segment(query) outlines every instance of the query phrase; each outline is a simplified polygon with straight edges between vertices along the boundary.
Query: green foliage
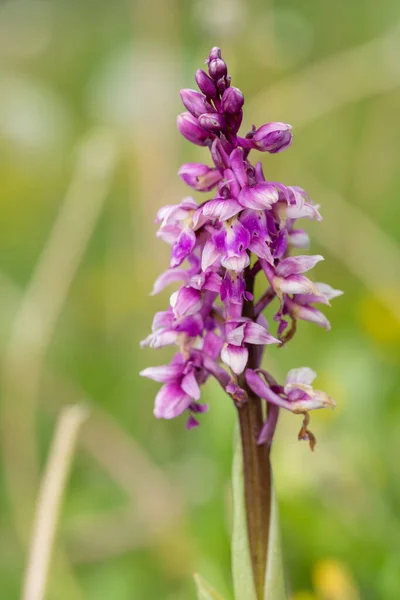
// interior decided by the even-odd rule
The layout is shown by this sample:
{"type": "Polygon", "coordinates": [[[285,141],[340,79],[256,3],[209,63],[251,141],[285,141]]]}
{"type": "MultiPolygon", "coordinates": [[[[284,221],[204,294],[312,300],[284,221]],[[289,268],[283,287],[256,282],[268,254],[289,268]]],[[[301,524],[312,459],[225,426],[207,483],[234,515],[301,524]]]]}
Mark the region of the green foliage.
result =
{"type": "Polygon", "coordinates": [[[215,591],[207,581],[198,574],[194,576],[197,592],[197,600],[224,600],[222,596],[215,591]]]}
{"type": "Polygon", "coordinates": [[[232,571],[235,599],[257,600],[254,584],[247,532],[247,524],[244,493],[244,484],[241,440],[237,431],[235,437],[232,476],[233,508],[232,554],[232,571]]]}

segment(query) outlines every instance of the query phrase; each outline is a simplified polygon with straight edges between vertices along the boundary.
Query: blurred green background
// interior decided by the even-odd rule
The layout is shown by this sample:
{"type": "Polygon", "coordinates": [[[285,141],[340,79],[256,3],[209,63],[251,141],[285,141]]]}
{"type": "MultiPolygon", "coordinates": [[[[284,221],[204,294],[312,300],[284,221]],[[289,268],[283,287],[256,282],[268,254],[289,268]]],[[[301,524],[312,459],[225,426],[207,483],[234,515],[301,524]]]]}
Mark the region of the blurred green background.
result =
{"type": "Polygon", "coordinates": [[[203,393],[211,408],[198,430],[186,432],[183,420],[159,422],[151,415],[157,384],[138,378],[139,369],[168,361],[172,351],[139,350],[139,341],[149,332],[153,313],[167,306],[169,291],[149,299],[152,281],[168,264],[168,247],[155,239],[154,213],[163,204],[179,202],[189,191],[175,174],[183,161],[206,160],[206,150],[190,146],[176,131],[175,118],[180,111],[179,88],[193,86],[193,76],[213,45],[221,46],[235,84],[246,94],[244,131],[253,124],[280,120],[294,125],[294,144],[288,153],[263,157],[267,178],[303,186],[321,206],[323,223],[311,223],[312,253],[322,253],[326,260],[316,268],[314,277],[346,292],[327,311],[333,325],[330,334],[304,322],[285,350],[268,350],[266,361],[278,379],[292,367],[308,365],[318,372],[318,387],[332,393],[338,404],[336,411],[312,414],[312,428],[319,440],[315,453],[297,440],[300,418],[283,416],[272,455],[279,498],[284,554],[293,600],[397,600],[400,596],[400,397],[399,393],[400,337],[400,7],[398,0],[304,1],[210,0],[113,0],[11,0],[0,3],[0,290],[1,388],[0,599],[13,600],[20,597],[36,497],[57,420],[64,404],[88,404],[91,413],[81,432],[63,504],[47,597],[52,600],[187,600],[195,597],[191,574],[197,570],[227,597],[231,597],[229,540],[231,443],[235,412],[230,402],[211,381],[203,393]]]}

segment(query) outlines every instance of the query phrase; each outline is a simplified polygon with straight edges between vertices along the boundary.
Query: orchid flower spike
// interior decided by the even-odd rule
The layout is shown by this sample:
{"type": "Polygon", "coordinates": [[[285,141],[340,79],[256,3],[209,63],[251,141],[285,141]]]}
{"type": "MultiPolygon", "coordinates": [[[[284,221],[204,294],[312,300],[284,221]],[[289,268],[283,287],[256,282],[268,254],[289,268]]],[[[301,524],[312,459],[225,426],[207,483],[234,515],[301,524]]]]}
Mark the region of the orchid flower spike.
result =
{"type": "Polygon", "coordinates": [[[196,192],[207,192],[207,200],[199,205],[192,197],[185,197],[180,203],[161,208],[157,214],[158,237],[171,246],[171,257],[168,270],[157,278],[152,294],[158,293],[171,284],[181,284],[170,296],[170,306],[155,316],[151,333],[141,344],[157,348],[172,344],[177,349],[170,365],[146,368],[141,374],[163,384],[156,397],[154,413],[157,418],[170,419],[186,413],[188,430],[199,425],[199,416],[209,408],[201,400],[201,387],[210,376],[216,379],[238,408],[254,395],[267,401],[268,411],[257,443],[271,443],[277,419],[277,411],[282,408],[305,417],[298,439],[307,439],[313,447],[316,439],[307,428],[310,410],[335,406],[334,400],[324,392],[312,389],[312,383],[316,375],[309,367],[291,370],[282,386],[267,372],[260,367],[267,346],[281,347],[292,338],[299,320],[311,322],[329,331],[331,324],[315,304],[330,305],[330,300],[342,293],[326,284],[314,283],[307,274],[323,257],[319,255],[293,254],[293,250],[308,248],[308,235],[296,222],[301,219],[322,220],[318,208],[302,188],[266,180],[260,163],[249,160],[254,152],[278,154],[292,145],[292,127],[287,123],[269,122],[239,136],[245,101],[243,93],[231,84],[227,65],[219,48],[213,47],[206,61],[206,70],[197,70],[195,78],[199,91],[184,88],[180,94],[185,111],[177,119],[178,130],[190,143],[209,148],[210,164],[184,162],[178,172],[184,183],[196,192]],[[262,312],[273,302],[277,303],[270,322],[277,327],[274,333],[262,312]],[[254,299],[254,283],[257,276],[262,277],[265,290],[258,299],[254,299]]]}

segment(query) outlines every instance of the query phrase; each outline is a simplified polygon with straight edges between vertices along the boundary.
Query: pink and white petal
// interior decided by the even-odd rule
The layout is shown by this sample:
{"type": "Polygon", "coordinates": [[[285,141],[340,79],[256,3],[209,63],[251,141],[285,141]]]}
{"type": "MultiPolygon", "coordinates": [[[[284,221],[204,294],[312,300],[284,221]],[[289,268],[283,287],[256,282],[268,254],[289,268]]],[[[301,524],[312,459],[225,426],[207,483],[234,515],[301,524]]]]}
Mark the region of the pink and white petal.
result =
{"type": "Polygon", "coordinates": [[[201,266],[202,270],[205,271],[216,262],[220,255],[214,244],[212,240],[207,240],[203,248],[201,266]]]}
{"type": "Polygon", "coordinates": [[[279,195],[277,188],[272,184],[264,182],[255,184],[254,186],[246,186],[241,191],[238,198],[239,202],[243,207],[258,210],[262,210],[269,209],[278,201],[279,195]]]}
{"type": "Polygon", "coordinates": [[[336,407],[336,402],[329,395],[324,392],[316,389],[310,399],[300,400],[292,403],[292,412],[301,412],[319,409],[324,408],[332,408],[332,409],[336,407]]]}
{"type": "Polygon", "coordinates": [[[306,277],[302,275],[291,275],[283,279],[276,277],[274,280],[274,287],[282,293],[291,294],[311,294],[320,295],[320,293],[316,287],[313,282],[306,277]]]}
{"type": "Polygon", "coordinates": [[[202,213],[203,217],[210,219],[218,218],[221,222],[231,218],[239,213],[244,208],[234,199],[214,199],[206,202],[202,208],[202,213]]]}
{"type": "Polygon", "coordinates": [[[147,337],[140,341],[140,348],[143,348],[147,346],[150,346],[153,339],[154,334],[152,333],[147,336],[147,337]]]}
{"type": "Polygon", "coordinates": [[[241,346],[244,340],[245,336],[245,328],[246,324],[242,324],[234,328],[228,329],[226,337],[227,342],[235,346],[241,346]]]}
{"type": "Polygon", "coordinates": [[[248,358],[248,352],[247,348],[240,347],[225,343],[221,351],[221,358],[224,363],[231,368],[231,369],[236,375],[240,375],[244,370],[246,366],[248,358]]]}
{"type": "Polygon", "coordinates": [[[286,409],[290,410],[290,403],[279,396],[280,395],[275,394],[262,378],[252,369],[247,369],[245,373],[246,381],[250,388],[257,396],[266,400],[271,403],[286,409]]]}
{"type": "Polygon", "coordinates": [[[170,264],[171,268],[178,267],[183,261],[192,251],[196,243],[196,235],[192,228],[186,227],[188,228],[183,229],[178,238],[175,242],[172,248],[172,252],[170,264]]]}
{"type": "Polygon", "coordinates": [[[194,373],[195,372],[191,371],[185,375],[182,379],[181,383],[181,387],[185,393],[189,395],[192,399],[196,400],[200,400],[200,389],[194,373]]]}
{"type": "Polygon", "coordinates": [[[205,281],[203,287],[206,290],[219,293],[220,291],[222,281],[222,277],[217,273],[213,271],[208,271],[205,277],[205,281]]]}
{"type": "Polygon", "coordinates": [[[205,273],[200,273],[195,275],[190,278],[189,283],[190,287],[191,287],[197,290],[201,290],[203,288],[206,276],[205,273]]]}
{"type": "Polygon", "coordinates": [[[178,339],[178,332],[171,330],[161,330],[154,332],[151,336],[152,338],[150,342],[150,347],[155,348],[159,348],[176,343],[178,339]]]}
{"type": "Polygon", "coordinates": [[[289,309],[292,315],[297,319],[299,319],[314,323],[328,331],[331,329],[330,323],[326,316],[320,311],[310,306],[304,306],[294,303],[294,309],[289,309]]]}
{"type": "Polygon", "coordinates": [[[260,445],[267,443],[271,444],[277,423],[278,418],[279,414],[279,408],[277,405],[270,403],[268,407],[267,419],[266,420],[259,436],[257,440],[257,444],[260,445]]]}
{"type": "MultiPolygon", "coordinates": [[[[291,386],[290,389],[298,387],[294,384],[304,384],[310,386],[318,374],[309,367],[302,367],[300,368],[296,368],[289,371],[286,378],[286,384],[291,386]]],[[[285,393],[287,393],[286,386],[285,387],[285,393]]]]}
{"type": "Polygon", "coordinates": [[[167,205],[160,208],[157,213],[155,222],[157,223],[164,222],[168,222],[168,219],[169,221],[171,215],[173,215],[176,210],[178,205],[167,205]]]}
{"type": "Polygon", "coordinates": [[[160,311],[156,313],[153,318],[152,327],[153,332],[160,330],[160,329],[171,328],[173,324],[174,320],[174,316],[171,309],[165,311],[160,311]]]}
{"type": "Polygon", "coordinates": [[[310,240],[309,236],[307,232],[301,229],[297,229],[289,232],[288,237],[288,242],[292,248],[307,249],[310,244],[310,240]]]}
{"type": "Polygon", "coordinates": [[[250,319],[246,317],[239,317],[235,318],[230,318],[226,320],[225,325],[225,331],[226,335],[227,335],[234,330],[241,324],[250,321],[250,319]]]}
{"type": "Polygon", "coordinates": [[[323,296],[329,300],[330,300],[337,297],[342,295],[343,291],[332,288],[329,284],[318,282],[316,282],[315,285],[319,291],[323,294],[323,296]]]}
{"type": "Polygon", "coordinates": [[[272,265],[274,265],[274,259],[272,256],[271,251],[269,247],[266,242],[258,238],[252,238],[249,246],[249,250],[254,253],[258,257],[267,261],[272,265]]]}
{"type": "Polygon", "coordinates": [[[168,383],[174,381],[182,372],[182,366],[177,364],[169,364],[165,365],[153,367],[149,367],[139,372],[140,376],[146,377],[155,381],[164,383],[168,383]]]}
{"type": "Polygon", "coordinates": [[[242,272],[250,263],[250,258],[248,254],[244,251],[240,256],[234,256],[228,257],[226,256],[221,259],[222,266],[229,270],[237,272],[242,272]]]}
{"type": "Polygon", "coordinates": [[[234,199],[223,200],[220,210],[220,217],[219,217],[221,221],[225,221],[235,216],[243,210],[243,207],[234,199]]]}
{"type": "Polygon", "coordinates": [[[161,208],[159,210],[156,217],[156,223],[162,222],[162,226],[179,222],[187,218],[189,212],[198,208],[197,203],[190,197],[186,197],[180,204],[172,205],[168,205],[161,208]]]}
{"type": "Polygon", "coordinates": [[[156,295],[168,286],[168,285],[177,281],[182,281],[186,282],[188,277],[187,271],[180,269],[168,269],[159,276],[154,283],[152,291],[150,295],[156,295]]]}
{"type": "Polygon", "coordinates": [[[330,303],[326,296],[324,295],[317,296],[313,294],[296,294],[294,299],[296,304],[299,305],[308,305],[314,303],[318,303],[323,304],[330,307],[330,303]]]}
{"type": "Polygon", "coordinates": [[[245,343],[266,345],[267,344],[277,343],[280,344],[281,342],[273,336],[267,332],[267,330],[261,325],[253,322],[245,323],[245,330],[244,341],[245,343]]]}
{"type": "Polygon", "coordinates": [[[203,348],[203,352],[214,359],[216,359],[219,357],[223,343],[220,337],[211,331],[205,335],[204,339],[203,348]]]}
{"type": "Polygon", "coordinates": [[[286,299],[286,308],[293,318],[312,322],[324,328],[328,331],[331,329],[330,322],[323,313],[312,306],[309,305],[308,302],[321,302],[329,305],[329,301],[327,301],[325,297],[320,298],[311,294],[300,294],[295,296],[295,302],[289,298],[286,299]]]}
{"type": "Polygon", "coordinates": [[[237,148],[230,154],[230,163],[231,169],[236,179],[239,183],[242,188],[248,185],[248,178],[245,167],[244,161],[243,152],[241,148],[237,148]]]}
{"type": "Polygon", "coordinates": [[[161,239],[169,244],[174,244],[177,239],[178,239],[181,232],[181,227],[176,225],[166,225],[161,227],[156,233],[156,237],[161,239]]]}
{"type": "Polygon", "coordinates": [[[291,219],[306,218],[313,220],[321,221],[322,217],[319,212],[317,206],[312,205],[308,203],[304,203],[304,205],[300,208],[295,205],[291,205],[286,208],[286,217],[291,219]]]}
{"type": "Polygon", "coordinates": [[[316,264],[325,259],[320,255],[315,255],[311,256],[305,255],[290,257],[286,258],[280,262],[276,269],[276,275],[279,277],[285,277],[305,272],[313,268],[316,264]]]}
{"type": "Polygon", "coordinates": [[[178,416],[185,411],[192,401],[192,400],[181,388],[177,383],[168,383],[160,389],[155,399],[154,415],[158,418],[172,419],[178,416]]]}
{"type": "Polygon", "coordinates": [[[269,325],[268,321],[263,313],[260,313],[257,318],[256,321],[256,322],[267,330],[268,330],[269,326],[269,325]]]}
{"type": "Polygon", "coordinates": [[[186,286],[171,295],[170,300],[170,304],[173,310],[175,317],[187,316],[192,315],[199,311],[202,305],[202,296],[201,291],[195,289],[187,286],[186,286]]]}

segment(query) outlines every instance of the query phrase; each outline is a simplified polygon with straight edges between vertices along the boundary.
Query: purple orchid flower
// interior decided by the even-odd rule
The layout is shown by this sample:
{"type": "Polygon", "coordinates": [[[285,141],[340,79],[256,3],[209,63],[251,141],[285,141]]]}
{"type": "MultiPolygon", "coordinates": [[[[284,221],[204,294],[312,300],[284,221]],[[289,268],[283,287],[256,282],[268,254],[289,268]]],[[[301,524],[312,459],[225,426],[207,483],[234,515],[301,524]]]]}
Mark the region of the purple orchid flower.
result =
{"type": "Polygon", "coordinates": [[[200,403],[201,387],[211,375],[233,399],[240,412],[247,405],[264,399],[268,406],[267,415],[258,432],[258,444],[271,444],[280,408],[305,415],[300,438],[316,442],[308,428],[308,411],[334,405],[334,401],[325,393],[311,388],[316,374],[307,367],[290,370],[284,385],[279,385],[269,372],[260,368],[266,346],[284,344],[293,336],[299,320],[312,322],[328,330],[330,323],[315,304],[329,305],[331,299],[342,293],[325,284],[315,283],[304,275],[324,258],[319,255],[292,255],[293,250],[308,248],[308,234],[296,224],[298,219],[322,220],[317,207],[302,188],[266,180],[261,162],[251,163],[250,156],[256,151],[274,154],[284,151],[292,144],[292,127],[285,123],[271,122],[252,129],[242,137],[238,134],[243,116],[244,96],[238,88],[232,86],[227,67],[219,48],[214,47],[206,61],[208,72],[198,70],[195,77],[199,90],[183,89],[180,96],[187,111],[178,117],[178,130],[190,143],[209,148],[213,167],[200,163],[184,163],[178,172],[183,181],[196,191],[211,193],[210,197],[200,205],[190,196],[178,204],[160,208],[156,221],[159,225],[157,236],[172,246],[169,268],[156,279],[152,293],[157,294],[172,283],[180,287],[172,293],[168,310],[155,314],[151,333],[141,344],[157,348],[174,344],[179,350],[169,365],[145,369],[141,374],[164,384],[156,396],[155,417],[169,419],[188,413],[187,429],[198,426],[198,416],[208,408],[200,403]],[[277,322],[277,332],[274,336],[262,312],[275,300],[278,306],[271,323],[277,322]],[[262,277],[265,287],[259,299],[255,299],[254,286],[257,277],[262,277]]]}

